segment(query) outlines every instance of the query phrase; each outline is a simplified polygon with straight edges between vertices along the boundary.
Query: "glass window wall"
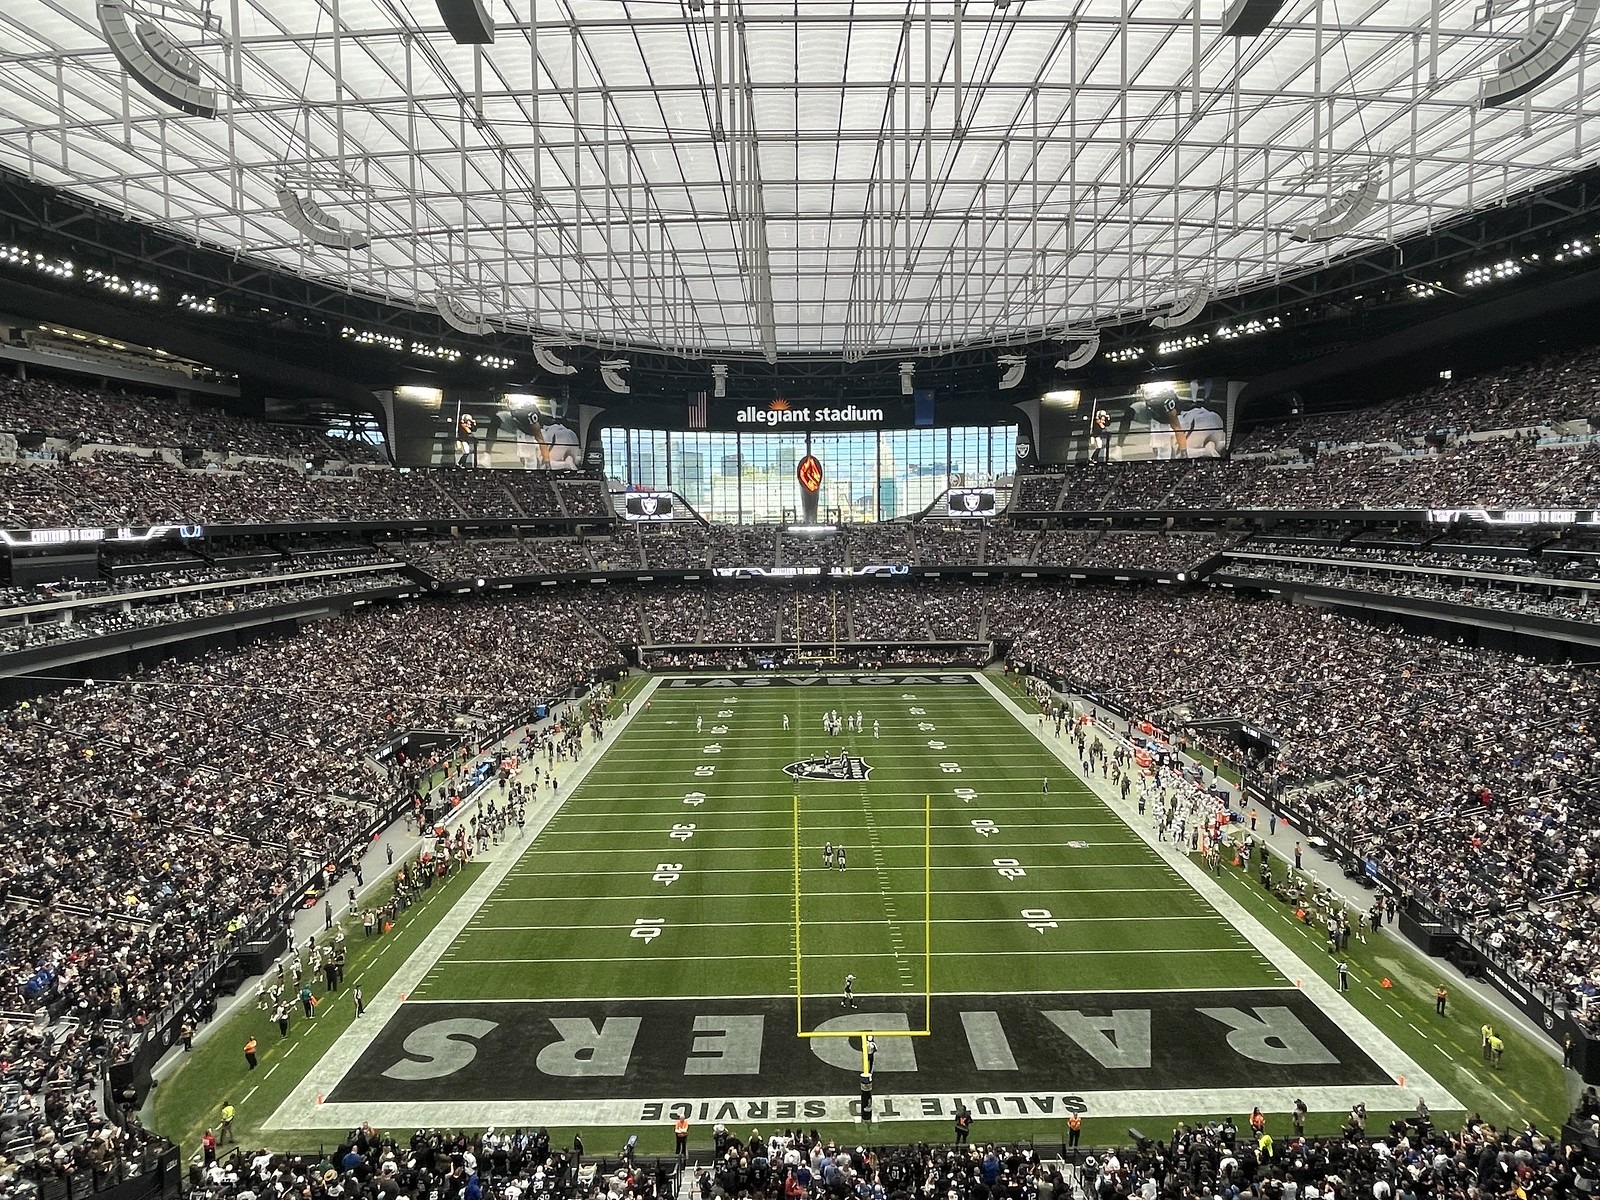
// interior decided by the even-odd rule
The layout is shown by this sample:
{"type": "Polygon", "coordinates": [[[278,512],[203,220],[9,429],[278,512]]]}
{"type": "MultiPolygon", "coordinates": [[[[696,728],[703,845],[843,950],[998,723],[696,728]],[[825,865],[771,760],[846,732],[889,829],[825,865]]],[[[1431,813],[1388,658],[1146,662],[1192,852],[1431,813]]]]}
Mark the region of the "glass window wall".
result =
{"type": "MultiPolygon", "coordinates": [[[[891,519],[923,511],[950,486],[984,486],[1011,472],[1015,449],[1014,425],[810,434],[810,451],[822,462],[824,478],[820,509],[827,517],[856,522],[891,519]]],[[[675,490],[707,519],[731,523],[777,522],[800,507],[795,468],[808,449],[805,432],[778,433],[673,431],[607,428],[602,431],[608,476],[629,487],[675,490]]]]}

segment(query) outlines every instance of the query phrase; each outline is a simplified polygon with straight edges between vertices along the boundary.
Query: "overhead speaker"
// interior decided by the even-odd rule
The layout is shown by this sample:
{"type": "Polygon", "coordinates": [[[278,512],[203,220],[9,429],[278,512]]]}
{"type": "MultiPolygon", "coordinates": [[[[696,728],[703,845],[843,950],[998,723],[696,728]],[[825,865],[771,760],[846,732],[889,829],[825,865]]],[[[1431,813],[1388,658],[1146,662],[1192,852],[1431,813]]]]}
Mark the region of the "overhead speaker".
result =
{"type": "Polygon", "coordinates": [[[631,365],[627,359],[602,359],[600,366],[602,381],[611,392],[618,394],[628,394],[630,390],[629,384],[622,374],[631,365]]]}
{"type": "Polygon", "coordinates": [[[473,313],[461,302],[447,293],[440,291],[434,293],[434,304],[440,316],[448,326],[462,333],[474,336],[482,336],[492,332],[492,327],[487,320],[473,313]]]}
{"type": "Polygon", "coordinates": [[[1067,356],[1056,363],[1056,368],[1063,370],[1075,370],[1085,366],[1095,357],[1099,350],[1102,336],[1097,332],[1079,343],[1067,356]]]}
{"type": "Polygon", "coordinates": [[[1188,292],[1180,295],[1166,312],[1152,319],[1151,324],[1157,328],[1174,328],[1187,324],[1198,316],[1210,300],[1210,289],[1207,283],[1201,282],[1188,292]]]}
{"type": "Polygon", "coordinates": [[[109,48],[131,77],[144,89],[169,105],[192,116],[211,118],[217,114],[217,92],[202,83],[204,76],[198,60],[151,20],[139,16],[136,23],[124,0],[97,0],[96,14],[109,48]]]}
{"type": "Polygon", "coordinates": [[[1299,224],[1289,234],[1295,241],[1310,242],[1325,241],[1343,234],[1356,227],[1376,207],[1382,182],[1382,176],[1374,172],[1360,185],[1337,197],[1313,222],[1299,224]]]}
{"type": "Polygon", "coordinates": [[[575,374],[577,367],[562,360],[548,348],[535,343],[532,347],[532,352],[539,366],[550,373],[563,376],[575,374]]]}
{"type": "Polygon", "coordinates": [[[327,213],[310,196],[300,196],[283,184],[279,184],[276,190],[278,205],[283,217],[310,241],[333,249],[352,250],[364,248],[370,244],[370,236],[364,231],[347,229],[327,213]]]}
{"type": "Polygon", "coordinates": [[[482,0],[436,0],[436,5],[443,21],[453,40],[458,44],[492,44],[495,40],[495,25],[482,0]]]}
{"type": "Polygon", "coordinates": [[[999,390],[1007,390],[1017,387],[1021,382],[1026,372],[1027,360],[1026,355],[1005,354],[999,356],[998,362],[1004,370],[998,385],[999,390]]]}
{"type": "Polygon", "coordinates": [[[1282,7],[1285,0],[1233,0],[1224,11],[1220,31],[1222,36],[1243,37],[1253,37],[1261,35],[1282,7]]]}
{"type": "Polygon", "coordinates": [[[1554,13],[1543,14],[1528,33],[1517,45],[1500,56],[1497,75],[1481,84],[1478,102],[1480,107],[1499,106],[1519,98],[1541,86],[1572,58],[1593,28],[1600,11],[1600,0],[1577,0],[1570,19],[1564,28],[1560,28],[1560,17],[1554,13]]]}

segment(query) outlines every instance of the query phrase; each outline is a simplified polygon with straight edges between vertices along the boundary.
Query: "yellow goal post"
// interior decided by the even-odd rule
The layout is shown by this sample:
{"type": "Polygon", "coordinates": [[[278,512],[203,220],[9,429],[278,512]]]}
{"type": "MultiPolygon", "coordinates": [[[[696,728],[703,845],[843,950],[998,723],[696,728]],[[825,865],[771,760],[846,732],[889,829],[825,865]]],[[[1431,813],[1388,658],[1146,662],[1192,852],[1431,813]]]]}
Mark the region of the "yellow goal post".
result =
{"type": "Polygon", "coordinates": [[[867,1038],[910,1037],[931,1037],[931,1003],[932,989],[931,960],[931,795],[924,796],[923,924],[924,928],[923,965],[924,1026],[920,1029],[807,1030],[804,1018],[802,888],[802,852],[800,817],[800,798],[797,791],[793,798],[793,900],[796,1018],[796,1035],[800,1039],[825,1038],[860,1039],[863,1076],[870,1075],[867,1038]]]}

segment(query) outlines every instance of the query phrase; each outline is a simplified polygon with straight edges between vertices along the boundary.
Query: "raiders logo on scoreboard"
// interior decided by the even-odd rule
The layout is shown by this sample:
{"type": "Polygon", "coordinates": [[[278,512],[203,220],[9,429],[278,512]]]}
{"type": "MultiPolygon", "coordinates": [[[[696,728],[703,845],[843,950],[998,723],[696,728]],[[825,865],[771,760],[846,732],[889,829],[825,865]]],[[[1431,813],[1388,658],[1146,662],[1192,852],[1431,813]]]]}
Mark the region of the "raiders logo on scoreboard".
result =
{"type": "Polygon", "coordinates": [[[818,780],[832,782],[854,782],[868,779],[873,769],[862,757],[842,752],[833,757],[816,756],[783,766],[784,772],[796,780],[818,780]]]}
{"type": "Polygon", "coordinates": [[[970,488],[966,489],[951,489],[948,495],[947,512],[950,517],[980,518],[994,515],[997,509],[997,498],[994,488],[970,488]]]}
{"type": "Polygon", "coordinates": [[[636,521],[671,520],[674,515],[672,494],[668,493],[635,493],[627,496],[625,503],[625,515],[627,519],[636,521]]]}

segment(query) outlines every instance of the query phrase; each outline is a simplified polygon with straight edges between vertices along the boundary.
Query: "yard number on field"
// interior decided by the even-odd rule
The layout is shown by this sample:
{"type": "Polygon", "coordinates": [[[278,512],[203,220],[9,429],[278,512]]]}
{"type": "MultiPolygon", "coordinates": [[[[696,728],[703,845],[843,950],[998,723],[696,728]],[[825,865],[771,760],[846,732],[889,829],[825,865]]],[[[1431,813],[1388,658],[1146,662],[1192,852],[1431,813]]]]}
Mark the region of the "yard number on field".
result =
{"type": "Polygon", "coordinates": [[[648,943],[661,934],[665,923],[664,918],[636,918],[633,929],[629,932],[631,937],[642,940],[648,943]]]}
{"type": "Polygon", "coordinates": [[[1026,877],[1026,870],[1022,868],[1018,860],[1011,858],[997,858],[992,862],[1001,876],[1010,879],[1026,877]]]}
{"type": "Polygon", "coordinates": [[[998,833],[1000,828],[990,819],[973,819],[970,823],[971,827],[981,836],[988,837],[998,833]]]}
{"type": "Polygon", "coordinates": [[[1021,910],[1021,915],[1028,923],[1028,927],[1034,929],[1043,935],[1045,930],[1058,928],[1058,924],[1052,917],[1052,913],[1046,909],[1031,908],[1021,910]]]}
{"type": "Polygon", "coordinates": [[[680,878],[683,870],[683,863],[658,863],[652,877],[653,881],[669,886],[680,878]]]}
{"type": "Polygon", "coordinates": [[[672,827],[669,837],[675,840],[686,841],[692,839],[697,826],[693,823],[675,823],[672,827]]]}

